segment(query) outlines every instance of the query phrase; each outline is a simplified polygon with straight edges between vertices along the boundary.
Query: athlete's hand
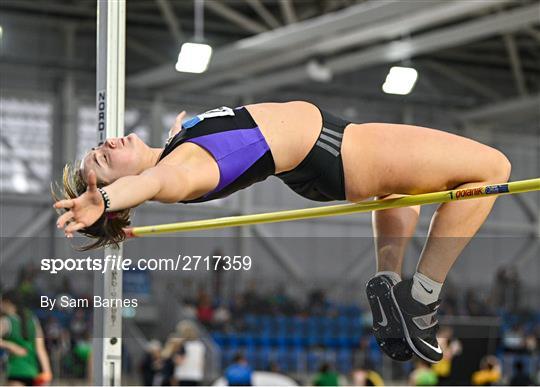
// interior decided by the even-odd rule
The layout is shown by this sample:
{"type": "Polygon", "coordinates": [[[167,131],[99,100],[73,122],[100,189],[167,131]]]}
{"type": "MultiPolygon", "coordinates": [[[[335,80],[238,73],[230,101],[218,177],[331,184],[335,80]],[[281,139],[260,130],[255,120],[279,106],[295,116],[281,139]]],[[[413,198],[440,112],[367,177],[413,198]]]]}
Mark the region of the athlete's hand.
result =
{"type": "Polygon", "coordinates": [[[39,374],[38,375],[33,381],[35,386],[36,385],[39,386],[44,386],[49,385],[52,380],[53,375],[49,372],[43,372],[39,374]]]}
{"type": "Polygon", "coordinates": [[[167,138],[170,138],[177,134],[177,133],[181,131],[182,127],[182,122],[186,115],[186,111],[183,111],[177,115],[174,125],[171,128],[169,132],[169,137],[167,138]]]}
{"type": "Polygon", "coordinates": [[[26,356],[28,352],[25,348],[12,342],[4,340],[0,337],[0,348],[6,349],[8,351],[15,356],[26,356]]]}
{"type": "Polygon", "coordinates": [[[95,172],[91,170],[87,176],[88,187],[85,193],[74,199],[60,200],[54,204],[54,208],[58,209],[63,208],[68,210],[57,219],[57,227],[61,229],[65,227],[65,236],[72,239],[74,232],[81,229],[89,226],[96,222],[103,214],[105,205],[102,197],[100,193],[97,189],[97,180],[95,172]]]}

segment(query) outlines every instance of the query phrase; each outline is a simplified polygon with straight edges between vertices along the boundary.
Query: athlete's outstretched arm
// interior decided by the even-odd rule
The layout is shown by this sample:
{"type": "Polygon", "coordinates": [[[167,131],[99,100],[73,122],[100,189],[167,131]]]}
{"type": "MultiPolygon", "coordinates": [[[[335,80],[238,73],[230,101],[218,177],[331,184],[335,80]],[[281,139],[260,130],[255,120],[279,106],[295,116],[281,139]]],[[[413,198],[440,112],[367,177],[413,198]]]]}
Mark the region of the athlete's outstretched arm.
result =
{"type": "MultiPolygon", "coordinates": [[[[114,211],[135,207],[149,200],[154,200],[168,203],[180,201],[189,196],[193,191],[187,171],[182,168],[165,164],[148,169],[139,175],[127,176],[120,178],[109,185],[103,188],[110,200],[110,207],[107,211],[114,211]]],[[[64,208],[68,211],[59,217],[57,223],[58,228],[65,228],[67,221],[71,221],[65,230],[66,236],[72,236],[72,233],[83,228],[90,226],[100,218],[105,208],[105,204],[101,194],[97,188],[97,179],[94,171],[90,171],[87,176],[88,188],[84,194],[74,199],[62,200],[55,203],[54,207],[58,209],[64,208]]]]}

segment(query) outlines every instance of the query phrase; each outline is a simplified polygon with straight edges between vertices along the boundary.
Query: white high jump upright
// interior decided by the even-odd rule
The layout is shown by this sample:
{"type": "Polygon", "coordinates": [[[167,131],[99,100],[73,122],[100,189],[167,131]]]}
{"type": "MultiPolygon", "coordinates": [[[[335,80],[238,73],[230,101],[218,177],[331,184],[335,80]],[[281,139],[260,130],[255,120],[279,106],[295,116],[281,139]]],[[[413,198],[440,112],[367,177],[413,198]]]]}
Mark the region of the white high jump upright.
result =
{"type": "MultiPolygon", "coordinates": [[[[96,94],[98,133],[98,145],[103,144],[108,137],[122,137],[124,132],[125,88],[125,40],[126,18],[126,0],[97,0],[97,34],[96,45],[97,49],[96,68],[96,94]]],[[[93,329],[92,374],[94,385],[111,386],[119,386],[121,382],[122,328],[122,308],[94,308],[93,329]]],[[[94,295],[106,298],[122,298],[122,270],[108,270],[103,274],[97,271],[94,275],[94,295]]],[[[118,248],[107,248],[103,251],[105,256],[122,257],[122,245],[118,248]]]]}

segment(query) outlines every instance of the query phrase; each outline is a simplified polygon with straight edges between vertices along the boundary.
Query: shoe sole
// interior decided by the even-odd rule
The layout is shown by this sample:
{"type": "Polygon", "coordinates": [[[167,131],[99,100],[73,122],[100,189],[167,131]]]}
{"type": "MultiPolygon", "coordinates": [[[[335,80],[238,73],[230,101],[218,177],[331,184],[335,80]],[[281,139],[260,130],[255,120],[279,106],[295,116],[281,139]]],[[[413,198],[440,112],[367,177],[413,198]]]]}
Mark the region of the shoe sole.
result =
{"type": "Polygon", "coordinates": [[[394,289],[391,287],[391,293],[392,299],[394,303],[395,309],[397,309],[401,322],[403,332],[406,340],[408,344],[415,354],[424,360],[430,363],[434,364],[439,362],[441,360],[434,360],[427,357],[417,348],[412,341],[404,318],[394,293],[394,289]]]}
{"type": "MultiPolygon", "coordinates": [[[[392,285],[386,280],[382,278],[372,278],[366,287],[367,298],[372,311],[380,309],[377,299],[383,300],[387,297],[386,292],[392,288],[392,285]],[[369,294],[370,290],[371,288],[372,295],[369,294]],[[377,280],[380,282],[371,282],[377,280]]],[[[390,338],[378,338],[375,334],[375,321],[372,327],[375,336],[378,341],[395,340],[397,341],[404,337],[402,328],[399,332],[396,332],[396,337],[390,338]]],[[[388,356],[394,360],[399,361],[408,361],[412,356],[412,352],[411,348],[407,348],[410,352],[410,358],[407,354],[406,358],[396,358],[392,353],[386,352],[386,348],[384,350],[381,346],[381,350],[388,356]]],[[[391,318],[395,320],[395,314],[391,311],[385,311],[387,319],[391,318]]],[[[406,346],[407,342],[403,340],[403,345],[406,346]]],[[[382,327],[378,329],[385,329],[382,327]]]]}

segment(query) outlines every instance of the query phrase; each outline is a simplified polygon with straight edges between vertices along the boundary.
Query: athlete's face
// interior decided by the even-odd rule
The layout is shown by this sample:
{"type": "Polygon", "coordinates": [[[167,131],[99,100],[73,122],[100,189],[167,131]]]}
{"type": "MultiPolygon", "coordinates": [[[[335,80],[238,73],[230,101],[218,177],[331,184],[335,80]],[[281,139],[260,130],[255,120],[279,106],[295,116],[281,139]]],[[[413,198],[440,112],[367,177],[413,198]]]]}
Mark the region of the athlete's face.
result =
{"type": "Polygon", "coordinates": [[[0,312],[6,314],[11,314],[15,309],[15,307],[13,303],[7,299],[1,299],[0,302],[0,312]]]}
{"type": "Polygon", "coordinates": [[[87,174],[90,170],[94,170],[98,180],[108,185],[121,177],[131,175],[138,175],[142,170],[142,156],[147,147],[145,143],[135,134],[129,134],[128,136],[117,138],[109,138],[103,145],[94,148],[86,154],[82,162],[83,174],[86,178],[87,174]]]}

